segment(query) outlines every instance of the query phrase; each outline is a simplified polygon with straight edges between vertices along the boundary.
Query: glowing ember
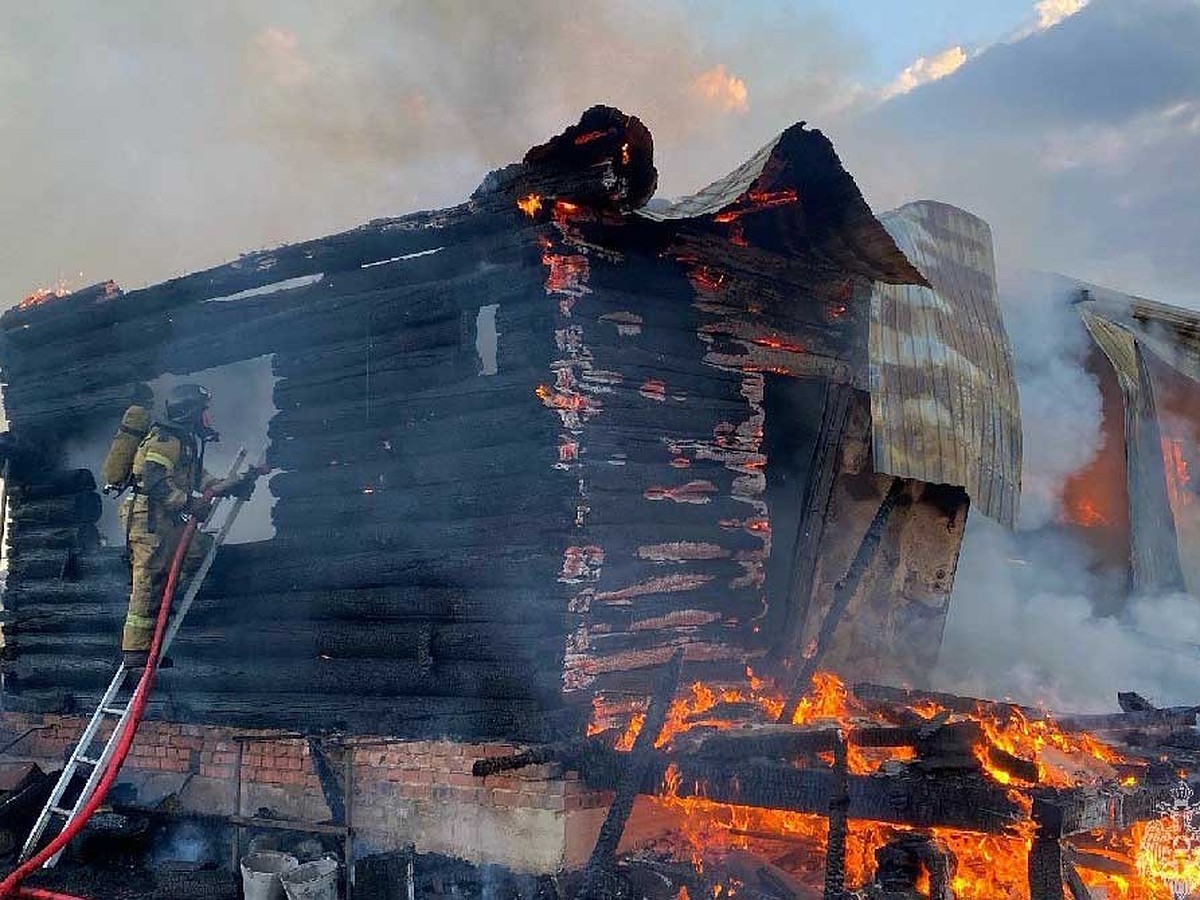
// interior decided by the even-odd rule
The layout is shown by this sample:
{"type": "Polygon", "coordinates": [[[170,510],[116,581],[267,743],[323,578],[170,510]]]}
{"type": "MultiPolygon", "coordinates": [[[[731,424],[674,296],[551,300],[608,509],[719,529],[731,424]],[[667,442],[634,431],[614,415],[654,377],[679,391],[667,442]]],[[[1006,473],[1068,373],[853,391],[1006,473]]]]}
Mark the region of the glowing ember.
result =
{"type": "Polygon", "coordinates": [[[1190,487],[1191,482],[1187,461],[1184,455],[1184,444],[1182,440],[1164,436],[1161,440],[1162,453],[1170,505],[1173,510],[1177,511],[1192,502],[1194,496],[1190,487]]]}
{"type": "MultiPolygon", "coordinates": [[[[786,859],[785,868],[797,881],[818,891],[822,884],[829,823],[825,816],[726,804],[703,799],[704,784],[683,784],[680,769],[669,766],[659,795],[646,801],[671,822],[670,851],[703,874],[732,850],[747,850],[772,859],[786,859]]],[[[983,766],[995,780],[1008,785],[1012,776],[987,764],[988,745],[1037,765],[1041,785],[1071,788],[1092,781],[1116,782],[1114,764],[1124,762],[1116,751],[1089,735],[1066,732],[1052,720],[1033,719],[1015,709],[994,710],[982,705],[972,714],[953,714],[930,700],[907,707],[923,720],[977,721],[987,741],[976,751],[983,766]]],[[[1025,814],[1009,833],[989,835],[938,828],[926,829],[957,860],[950,886],[956,900],[1028,900],[1028,859],[1036,828],[1029,795],[1013,788],[1008,795],[1025,814]]],[[[695,728],[725,730],[741,726],[728,718],[730,707],[757,709],[763,722],[776,722],[785,702],[782,694],[747,668],[744,684],[718,686],[695,682],[671,704],[657,747],[670,749],[679,736],[695,728]]],[[[835,674],[815,674],[810,692],[799,703],[792,725],[840,729],[850,736],[846,763],[854,775],[871,775],[886,761],[914,759],[913,748],[863,748],[853,743],[855,729],[885,721],[878,707],[862,703],[835,674]]],[[[1184,857],[1164,841],[1155,842],[1153,826],[1145,826],[1148,832],[1134,875],[1135,848],[1142,832],[1136,829],[1121,838],[1131,845],[1121,859],[1129,868],[1129,875],[1080,870],[1087,883],[1111,898],[1170,898],[1166,883],[1173,877],[1190,890],[1200,885],[1200,854],[1184,857]]],[[[867,886],[875,872],[874,851],[911,828],[872,821],[850,821],[845,855],[849,889],[867,886]]],[[[645,712],[634,712],[615,746],[628,751],[645,723],[645,712]]],[[[927,872],[920,883],[930,890],[927,872]]],[[[832,754],[817,754],[831,764],[832,754]]],[[[1136,786],[1127,777],[1121,784],[1136,786]]]]}
{"type": "Polygon", "coordinates": [[[714,216],[714,221],[720,223],[728,223],[733,222],[745,215],[797,202],[798,196],[794,189],[788,189],[783,191],[770,192],[760,191],[750,191],[743,202],[739,205],[714,216]]]}
{"type": "Polygon", "coordinates": [[[638,393],[643,397],[658,402],[665,402],[666,398],[666,386],[664,382],[658,379],[649,378],[645,380],[638,393]]]}
{"type": "Polygon", "coordinates": [[[584,145],[603,138],[608,135],[613,133],[615,129],[609,129],[597,130],[581,134],[575,137],[574,141],[575,145],[579,146],[584,145]]]}
{"type": "Polygon", "coordinates": [[[546,407],[577,412],[583,412],[591,410],[595,407],[595,403],[581,394],[570,394],[557,391],[547,385],[541,384],[535,390],[535,394],[546,407]]]}
{"type": "Polygon", "coordinates": [[[693,480],[682,485],[669,487],[659,486],[652,486],[645,489],[643,495],[647,500],[656,501],[669,500],[677,503],[692,504],[705,504],[710,502],[710,495],[716,492],[716,487],[712,482],[705,480],[693,480]]]}
{"type": "Polygon", "coordinates": [[[63,286],[59,285],[54,288],[40,288],[34,291],[17,304],[17,309],[27,309],[41,304],[49,300],[64,296],[69,293],[63,286]]]}
{"type": "Polygon", "coordinates": [[[532,218],[541,210],[543,206],[541,196],[534,194],[530,194],[517,200],[517,206],[528,216],[532,218]]]}
{"type": "Polygon", "coordinates": [[[782,350],[797,353],[802,353],[806,352],[805,348],[801,345],[777,336],[771,336],[769,337],[753,338],[751,342],[757,345],[765,347],[774,350],[782,350]]]}
{"type": "Polygon", "coordinates": [[[700,265],[689,271],[688,276],[696,290],[703,293],[713,293],[720,289],[725,280],[725,274],[700,265]]]}
{"type": "Polygon", "coordinates": [[[564,316],[569,316],[575,299],[591,292],[586,283],[589,277],[590,267],[587,257],[580,254],[553,254],[548,252],[543,254],[542,261],[549,270],[545,284],[545,293],[560,296],[560,310],[564,316]]]}

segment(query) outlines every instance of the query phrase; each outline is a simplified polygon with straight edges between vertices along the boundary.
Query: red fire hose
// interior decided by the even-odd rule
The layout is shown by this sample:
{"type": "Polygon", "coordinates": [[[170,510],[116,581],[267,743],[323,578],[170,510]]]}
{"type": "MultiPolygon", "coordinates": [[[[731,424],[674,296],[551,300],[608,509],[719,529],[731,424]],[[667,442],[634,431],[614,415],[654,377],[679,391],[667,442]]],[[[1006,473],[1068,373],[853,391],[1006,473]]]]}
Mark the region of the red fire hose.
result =
{"type": "Polygon", "coordinates": [[[82,829],[101,804],[114,783],[127,756],[143,716],[157,670],[160,651],[182,563],[197,525],[197,520],[194,515],[187,523],[182,533],[172,561],[157,617],[154,635],[144,670],[139,682],[131,716],[105,772],[88,802],[55,838],[41,850],[7,876],[0,884],[0,898],[16,897],[31,900],[81,900],[76,897],[43,889],[21,887],[21,883],[47,860],[64,848],[82,829]]]}

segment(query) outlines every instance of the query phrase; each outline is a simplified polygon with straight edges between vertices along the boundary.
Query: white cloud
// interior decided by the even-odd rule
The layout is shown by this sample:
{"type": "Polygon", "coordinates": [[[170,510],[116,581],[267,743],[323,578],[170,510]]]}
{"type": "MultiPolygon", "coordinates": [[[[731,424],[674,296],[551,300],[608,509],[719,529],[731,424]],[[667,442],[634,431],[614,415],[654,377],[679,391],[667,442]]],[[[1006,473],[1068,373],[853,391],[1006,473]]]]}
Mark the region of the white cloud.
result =
{"type": "Polygon", "coordinates": [[[1037,30],[1044,30],[1054,26],[1078,12],[1086,6],[1089,0],[1039,0],[1035,5],[1035,10],[1037,18],[1037,30]]]}
{"type": "Polygon", "coordinates": [[[692,90],[707,103],[726,113],[736,112],[743,113],[749,109],[747,87],[744,81],[728,72],[724,64],[720,64],[696,77],[692,84],[692,90]]]}
{"type": "Polygon", "coordinates": [[[1109,125],[1088,124],[1069,128],[1053,128],[1044,135],[1040,165],[1046,172],[1060,172],[1083,168],[1123,171],[1138,163],[1149,149],[1172,140],[1186,140],[1200,134],[1200,101],[1182,101],[1157,110],[1147,112],[1120,123],[1109,125]]]}
{"type": "Polygon", "coordinates": [[[921,85],[941,79],[953,73],[967,61],[968,55],[962,46],[956,45],[930,57],[920,57],[902,71],[883,91],[882,96],[885,100],[898,95],[908,93],[921,85]]]}

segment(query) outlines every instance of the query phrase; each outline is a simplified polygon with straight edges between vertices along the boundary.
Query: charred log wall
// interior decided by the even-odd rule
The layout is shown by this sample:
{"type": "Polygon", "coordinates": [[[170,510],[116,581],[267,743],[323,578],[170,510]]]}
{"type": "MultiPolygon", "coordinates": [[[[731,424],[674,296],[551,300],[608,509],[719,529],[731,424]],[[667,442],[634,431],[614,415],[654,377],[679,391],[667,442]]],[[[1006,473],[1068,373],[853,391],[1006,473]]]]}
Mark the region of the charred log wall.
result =
{"type": "Polygon", "coordinates": [[[110,431],[137,383],[270,353],[276,381],[269,461],[282,471],[273,478],[275,540],[225,548],[174,650],[179,665],[160,679],[161,705],[172,717],[292,727],[399,731],[406,734],[523,735],[564,724],[542,714],[557,709],[565,628],[557,598],[546,594],[573,510],[543,475],[555,445],[534,390],[554,347],[544,301],[541,258],[527,222],[507,204],[503,211],[474,208],[377,224],[126,295],[102,291],[9,312],[3,320],[6,407],[14,435],[39,454],[24,472],[14,472],[6,612],[6,691],[14,704],[53,709],[87,705],[112,673],[128,576],[118,548],[97,548],[94,525],[101,508],[94,481],[57,494],[48,482],[72,441],[110,431]],[[475,344],[478,310],[496,304],[498,374],[484,378],[475,344]],[[282,282],[283,290],[236,296],[282,282]]]}

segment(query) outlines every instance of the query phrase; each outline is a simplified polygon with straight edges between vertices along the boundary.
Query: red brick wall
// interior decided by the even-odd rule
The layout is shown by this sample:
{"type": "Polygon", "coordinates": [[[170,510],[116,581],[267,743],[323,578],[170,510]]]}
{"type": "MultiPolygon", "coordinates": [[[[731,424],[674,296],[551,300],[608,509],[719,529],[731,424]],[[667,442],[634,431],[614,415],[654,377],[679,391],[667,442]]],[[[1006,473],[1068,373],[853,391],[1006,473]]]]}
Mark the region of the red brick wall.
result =
{"type": "MultiPolygon", "coordinates": [[[[360,737],[351,740],[354,785],[353,824],[376,850],[414,842],[421,848],[471,857],[476,838],[464,837],[463,819],[476,820],[486,833],[516,828],[527,841],[543,841],[530,868],[539,868],[557,852],[573,865],[579,846],[590,846],[592,830],[610,799],[608,795],[586,789],[575,774],[554,765],[533,766],[501,775],[477,778],[470,774],[475,760],[507,755],[521,748],[506,743],[464,744],[447,741],[405,741],[360,737]],[[571,835],[571,822],[581,823],[582,833],[571,835]],[[545,845],[557,839],[567,850],[545,845]]],[[[122,781],[140,782],[151,776],[191,774],[190,785],[218,785],[222,791],[196,791],[181,795],[185,808],[216,814],[231,814],[239,742],[242,748],[243,814],[252,813],[264,796],[286,816],[326,819],[329,815],[307,741],[277,733],[261,733],[222,727],[143,721],[122,772],[122,781]]],[[[74,746],[86,720],[71,716],[4,713],[0,715],[0,743],[7,743],[29,728],[38,728],[6,751],[9,758],[31,758],[57,767],[74,746]]],[[[329,759],[340,780],[343,764],[340,752],[331,749],[329,759]]],[[[481,860],[514,863],[496,858],[484,849],[481,860]]]]}

